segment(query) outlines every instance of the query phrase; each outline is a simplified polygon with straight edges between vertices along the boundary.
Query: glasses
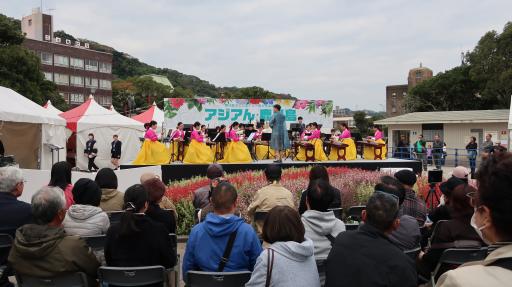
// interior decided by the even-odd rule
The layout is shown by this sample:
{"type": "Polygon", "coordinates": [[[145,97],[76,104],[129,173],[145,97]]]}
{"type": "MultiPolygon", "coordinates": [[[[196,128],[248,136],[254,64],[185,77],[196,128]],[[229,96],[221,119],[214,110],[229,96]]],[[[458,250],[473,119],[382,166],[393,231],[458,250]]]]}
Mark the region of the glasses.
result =
{"type": "Polygon", "coordinates": [[[471,207],[476,208],[480,207],[479,206],[477,202],[477,192],[470,192],[466,194],[467,198],[468,196],[470,200],[470,203],[471,207]]]}

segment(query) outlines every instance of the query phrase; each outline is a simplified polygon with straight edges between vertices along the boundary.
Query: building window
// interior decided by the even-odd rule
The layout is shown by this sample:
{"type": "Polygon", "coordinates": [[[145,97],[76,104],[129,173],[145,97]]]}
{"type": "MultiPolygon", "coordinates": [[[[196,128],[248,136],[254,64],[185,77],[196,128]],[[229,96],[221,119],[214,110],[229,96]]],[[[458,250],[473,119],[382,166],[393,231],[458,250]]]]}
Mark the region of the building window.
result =
{"type": "Polygon", "coordinates": [[[63,74],[54,73],[54,82],[59,85],[69,85],[69,75],[63,74]]]}
{"type": "Polygon", "coordinates": [[[108,63],[100,62],[99,65],[99,72],[106,73],[111,73],[111,68],[112,68],[110,63],[108,63]]]}
{"type": "Polygon", "coordinates": [[[50,72],[43,72],[45,79],[49,81],[53,81],[53,74],[50,72]]]}
{"type": "Polygon", "coordinates": [[[51,65],[53,64],[53,58],[51,53],[45,52],[40,52],[39,54],[41,61],[42,64],[51,65]]]}
{"type": "Polygon", "coordinates": [[[85,86],[89,88],[98,88],[98,79],[95,78],[85,77],[85,86]]]}
{"type": "Polygon", "coordinates": [[[75,58],[71,57],[70,60],[70,66],[73,68],[80,69],[84,69],[84,61],[83,59],[75,58]]]}
{"type": "Polygon", "coordinates": [[[83,87],[84,85],[84,78],[80,76],[71,76],[70,79],[70,83],[72,86],[76,86],[83,87]]]}
{"type": "Polygon", "coordinates": [[[55,54],[54,57],[54,65],[56,66],[69,67],[69,58],[66,56],[59,55],[55,54]]]}
{"type": "Polygon", "coordinates": [[[84,95],[80,93],[71,93],[69,102],[72,104],[80,104],[84,102],[84,95]]]}
{"type": "Polygon", "coordinates": [[[98,71],[98,61],[94,60],[85,59],[85,69],[89,71],[98,71]]]}
{"type": "Polygon", "coordinates": [[[69,94],[67,93],[59,92],[59,95],[64,98],[64,99],[68,104],[69,102],[69,94]]]}
{"type": "Polygon", "coordinates": [[[111,82],[110,80],[106,80],[100,79],[99,84],[100,89],[111,90],[111,82]]]}

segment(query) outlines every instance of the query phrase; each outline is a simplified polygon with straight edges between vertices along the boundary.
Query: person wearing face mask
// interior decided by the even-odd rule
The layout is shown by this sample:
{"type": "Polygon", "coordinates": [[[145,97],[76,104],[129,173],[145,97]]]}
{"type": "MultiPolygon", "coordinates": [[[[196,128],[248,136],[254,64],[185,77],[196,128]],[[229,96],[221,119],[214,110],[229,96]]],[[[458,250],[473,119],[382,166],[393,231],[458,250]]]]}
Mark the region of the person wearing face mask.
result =
{"type": "Polygon", "coordinates": [[[89,133],[88,137],[88,141],[86,143],[86,147],[84,151],[84,153],[88,158],[88,168],[89,172],[96,171],[99,169],[94,162],[97,155],[98,151],[94,146],[96,142],[92,133],[89,133]]]}
{"type": "Polygon", "coordinates": [[[159,140],[158,136],[156,132],[157,128],[157,121],[152,121],[149,123],[144,125],[146,129],[144,138],[144,142],[136,158],[132,164],[135,165],[157,165],[166,164],[170,162],[171,154],[170,150],[162,143],[159,140]]]}
{"type": "Polygon", "coordinates": [[[495,287],[510,286],[512,281],[512,157],[512,153],[500,153],[492,156],[481,164],[476,175],[478,182],[478,191],[468,194],[474,210],[471,220],[471,224],[484,241],[489,244],[489,254],[484,260],[467,263],[456,269],[443,274],[439,280],[437,286],[446,287],[456,287],[491,286],[495,287]]]}

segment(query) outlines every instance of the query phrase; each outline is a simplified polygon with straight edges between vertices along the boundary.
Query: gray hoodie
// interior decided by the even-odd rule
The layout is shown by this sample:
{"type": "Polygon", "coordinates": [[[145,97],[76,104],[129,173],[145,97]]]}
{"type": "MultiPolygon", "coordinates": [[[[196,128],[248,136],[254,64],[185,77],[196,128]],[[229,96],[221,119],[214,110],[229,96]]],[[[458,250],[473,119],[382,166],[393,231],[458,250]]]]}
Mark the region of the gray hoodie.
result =
{"type": "Polygon", "coordinates": [[[340,233],[346,230],[343,222],[336,217],[332,211],[326,212],[322,212],[314,210],[306,210],[302,216],[302,221],[305,228],[305,236],[313,241],[315,258],[320,259],[326,259],[331,249],[331,242],[325,235],[331,235],[335,238],[340,233]]]}
{"type": "Polygon", "coordinates": [[[270,286],[277,287],[320,287],[319,277],[314,256],[314,249],[312,240],[306,239],[303,243],[298,243],[293,241],[283,242],[277,242],[271,245],[269,249],[265,249],[258,258],[249,282],[244,286],[249,287],[254,287],[265,286],[267,274],[267,254],[271,248],[274,252],[274,260],[270,286]]]}
{"type": "Polygon", "coordinates": [[[101,235],[106,233],[110,225],[110,222],[108,216],[101,208],[89,205],[85,205],[75,204],[70,207],[63,222],[63,227],[68,235],[89,236],[101,235]]]}

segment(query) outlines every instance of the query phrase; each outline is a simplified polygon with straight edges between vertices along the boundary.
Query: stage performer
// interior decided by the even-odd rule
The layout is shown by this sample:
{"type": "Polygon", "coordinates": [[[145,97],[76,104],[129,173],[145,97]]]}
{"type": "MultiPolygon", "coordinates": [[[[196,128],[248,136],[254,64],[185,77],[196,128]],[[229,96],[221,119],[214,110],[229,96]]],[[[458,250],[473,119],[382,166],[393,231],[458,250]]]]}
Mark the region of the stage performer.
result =
{"type": "Polygon", "coordinates": [[[259,122],[257,125],[257,130],[255,135],[253,139],[255,143],[256,157],[259,160],[274,158],[275,154],[275,150],[269,147],[269,142],[267,141],[262,141],[263,130],[263,126],[259,122]]]}
{"type": "Polygon", "coordinates": [[[94,161],[97,156],[98,151],[94,146],[96,142],[92,133],[88,133],[88,140],[86,143],[86,147],[84,151],[85,156],[89,157],[88,158],[88,169],[90,172],[99,170],[94,161]]]}
{"type": "MultiPolygon", "coordinates": [[[[303,139],[305,141],[315,146],[315,153],[314,155],[315,161],[326,161],[327,157],[323,149],[323,143],[321,137],[321,132],[318,128],[318,123],[314,122],[310,124],[310,129],[311,135],[305,135],[303,139]]],[[[305,161],[306,157],[305,148],[301,146],[298,153],[297,158],[298,160],[305,161]]]]}
{"type": "Polygon", "coordinates": [[[276,162],[281,163],[282,161],[283,155],[290,146],[290,144],[286,124],[286,120],[285,116],[281,111],[281,105],[277,104],[273,106],[273,113],[272,117],[270,121],[270,126],[272,129],[272,133],[271,137],[270,146],[274,149],[276,158],[276,162]]]}
{"type": "Polygon", "coordinates": [[[184,125],[182,122],[178,122],[178,123],[175,130],[169,135],[169,139],[171,143],[170,146],[170,151],[174,156],[174,158],[170,158],[176,160],[177,158],[178,153],[178,149],[180,145],[184,144],[184,140],[185,134],[184,130],[184,125]]]}
{"type": "MultiPolygon", "coordinates": [[[[342,133],[336,140],[349,146],[345,148],[345,159],[348,160],[355,160],[357,156],[357,152],[354,140],[351,137],[351,133],[349,128],[347,124],[346,123],[342,123],[341,125],[342,131],[343,129],[342,133]]],[[[338,158],[338,149],[340,149],[335,146],[331,146],[331,152],[329,155],[329,160],[337,160],[338,158]]]]}
{"type": "Polygon", "coordinates": [[[213,162],[214,156],[211,149],[206,145],[204,136],[201,133],[201,124],[198,122],[194,122],[193,129],[191,135],[191,140],[183,162],[189,164],[209,164],[213,162]]]}
{"type": "Polygon", "coordinates": [[[248,148],[243,141],[241,141],[238,133],[239,123],[235,121],[231,126],[228,132],[226,132],[226,138],[228,142],[224,151],[224,159],[218,162],[225,163],[252,163],[252,158],[250,152],[248,148]]]}
{"type": "MultiPolygon", "coordinates": [[[[375,126],[373,127],[374,133],[374,137],[368,137],[368,141],[373,142],[377,144],[383,144],[382,151],[382,160],[386,159],[387,151],[383,137],[383,133],[380,127],[381,126],[375,126]]],[[[363,155],[364,159],[373,160],[375,159],[375,155],[374,148],[375,147],[366,145],[364,146],[363,155]]]]}
{"type": "Polygon", "coordinates": [[[132,164],[137,165],[155,165],[168,164],[170,160],[170,151],[163,143],[159,142],[157,132],[156,134],[157,124],[156,120],[151,122],[144,126],[148,126],[145,133],[144,138],[145,139],[141,149],[132,164]]]}
{"type": "Polygon", "coordinates": [[[121,157],[122,143],[118,138],[118,135],[113,135],[113,140],[111,144],[111,162],[114,166],[114,170],[115,169],[119,168],[119,161],[121,157]]]}
{"type": "Polygon", "coordinates": [[[299,130],[299,134],[301,134],[305,131],[306,127],[306,126],[303,122],[303,117],[301,116],[298,117],[299,130]]]}

